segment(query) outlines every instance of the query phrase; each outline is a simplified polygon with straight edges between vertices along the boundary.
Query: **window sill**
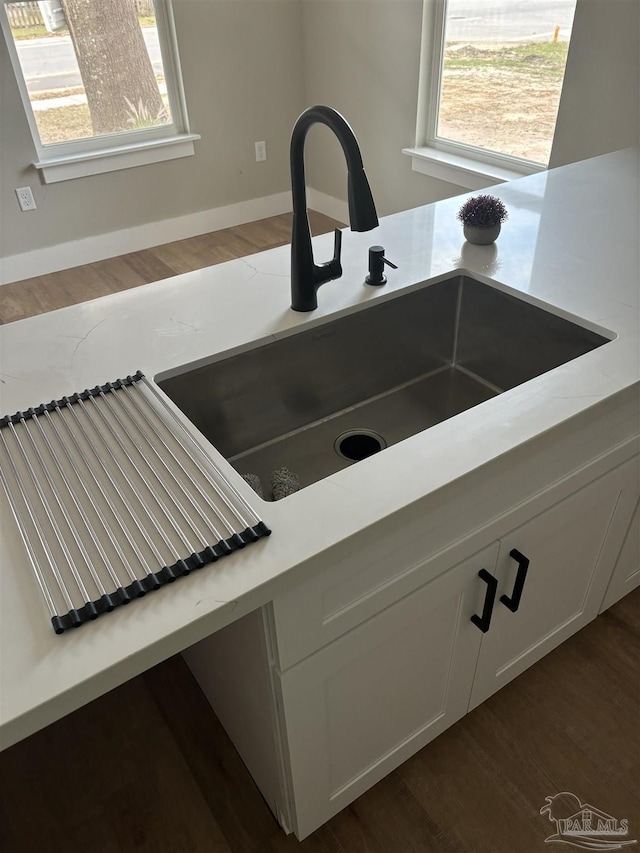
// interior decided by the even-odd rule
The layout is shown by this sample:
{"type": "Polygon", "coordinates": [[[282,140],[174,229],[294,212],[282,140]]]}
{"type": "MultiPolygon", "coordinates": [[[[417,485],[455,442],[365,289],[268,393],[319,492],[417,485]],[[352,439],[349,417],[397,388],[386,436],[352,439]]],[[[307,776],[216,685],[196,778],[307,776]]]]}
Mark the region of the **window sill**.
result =
{"type": "Polygon", "coordinates": [[[530,168],[521,170],[508,169],[502,166],[481,162],[477,160],[427,147],[404,148],[402,152],[412,157],[412,170],[470,189],[476,190],[519,178],[543,170],[542,166],[538,168],[534,166],[530,168]]]}
{"type": "Polygon", "coordinates": [[[196,134],[181,134],[181,135],[105,149],[98,149],[75,154],[45,159],[33,162],[33,166],[41,171],[45,183],[52,183],[134,167],[194,155],[194,142],[201,137],[196,134]]]}

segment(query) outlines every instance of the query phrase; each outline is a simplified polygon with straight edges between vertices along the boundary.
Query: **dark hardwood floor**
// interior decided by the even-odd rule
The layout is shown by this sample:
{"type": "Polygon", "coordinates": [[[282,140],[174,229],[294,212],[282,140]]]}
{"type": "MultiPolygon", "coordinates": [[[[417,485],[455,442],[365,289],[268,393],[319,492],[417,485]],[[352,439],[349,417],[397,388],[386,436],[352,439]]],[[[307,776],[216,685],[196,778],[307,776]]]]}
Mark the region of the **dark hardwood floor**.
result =
{"type": "MultiPolygon", "coordinates": [[[[539,853],[557,848],[544,842],[556,829],[540,811],[547,797],[566,790],[629,824],[629,840],[640,839],[640,701],[638,680],[640,641],[640,592],[632,593],[443,734],[302,843],[280,830],[180,655],[172,658],[0,754],[0,850],[5,853],[283,853],[539,853]]],[[[0,321],[5,322],[288,242],[288,216],[276,218],[0,288],[0,321]]],[[[334,227],[333,221],[314,216],[317,231],[334,227]]]]}

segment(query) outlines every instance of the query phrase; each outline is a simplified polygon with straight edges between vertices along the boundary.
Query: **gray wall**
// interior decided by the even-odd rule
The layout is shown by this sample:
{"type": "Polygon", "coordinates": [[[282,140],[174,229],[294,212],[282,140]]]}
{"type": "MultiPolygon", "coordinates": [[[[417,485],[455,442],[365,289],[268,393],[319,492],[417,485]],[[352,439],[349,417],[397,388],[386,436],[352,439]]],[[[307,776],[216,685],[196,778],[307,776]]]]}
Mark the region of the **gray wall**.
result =
{"type": "MultiPolygon", "coordinates": [[[[410,157],[401,153],[402,149],[415,143],[423,0],[302,0],[307,102],[331,104],[344,114],[356,133],[379,214],[384,215],[454,195],[464,191],[454,185],[412,172],[410,157]]],[[[346,199],[346,173],[341,149],[325,128],[313,128],[309,137],[309,182],[315,188],[341,199],[346,199]]]]}
{"type": "MultiPolygon", "coordinates": [[[[463,192],[461,188],[412,172],[409,158],[399,152],[414,143],[423,0],[303,0],[304,51],[308,101],[329,103],[342,110],[356,131],[380,214],[386,214],[463,192]]],[[[639,103],[640,0],[577,0],[574,28],[550,166],[557,166],[640,143],[639,103]]],[[[345,180],[338,146],[321,138],[312,140],[309,173],[314,188],[345,199],[345,180]]]]}
{"type": "Polygon", "coordinates": [[[36,157],[4,41],[0,37],[0,257],[12,254],[286,191],[289,187],[288,140],[291,127],[303,104],[301,32],[301,8],[298,0],[174,0],[174,11],[191,128],[203,138],[195,144],[195,156],[44,186],[30,163],[36,157]],[[19,211],[13,188],[31,184],[39,210],[25,214],[19,211]],[[268,161],[255,163],[254,141],[268,140],[268,161]]]}
{"type": "Polygon", "coordinates": [[[578,0],[576,10],[550,165],[557,166],[581,160],[621,148],[640,145],[640,0],[578,0]]]}
{"type": "MultiPolygon", "coordinates": [[[[380,214],[386,214],[458,193],[458,187],[412,172],[410,159],[400,149],[414,143],[422,13],[422,0],[173,0],[191,125],[202,137],[193,157],[44,186],[29,165],[35,154],[4,44],[0,38],[0,257],[273,194],[289,189],[288,143],[291,126],[304,105],[328,102],[343,112],[356,131],[380,214]],[[20,214],[13,189],[27,184],[33,186],[38,211],[20,214]],[[269,159],[256,165],[253,142],[267,139],[269,159]]],[[[638,0],[579,0],[552,162],[554,166],[638,142],[638,0]]],[[[309,136],[308,171],[311,186],[339,198],[346,198],[346,174],[340,147],[325,128],[316,127],[309,136]]]]}

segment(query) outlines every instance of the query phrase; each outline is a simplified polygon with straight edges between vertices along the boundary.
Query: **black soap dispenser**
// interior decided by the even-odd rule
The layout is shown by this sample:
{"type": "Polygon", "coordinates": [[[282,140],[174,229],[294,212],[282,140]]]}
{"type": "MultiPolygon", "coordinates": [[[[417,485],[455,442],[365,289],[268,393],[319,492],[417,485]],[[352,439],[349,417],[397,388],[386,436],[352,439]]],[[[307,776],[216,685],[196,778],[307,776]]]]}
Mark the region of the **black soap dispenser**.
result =
{"type": "Polygon", "coordinates": [[[384,268],[385,264],[396,270],[397,266],[384,257],[384,247],[376,245],[369,248],[369,273],[365,280],[366,285],[379,286],[386,284],[387,279],[384,273],[384,268]]]}

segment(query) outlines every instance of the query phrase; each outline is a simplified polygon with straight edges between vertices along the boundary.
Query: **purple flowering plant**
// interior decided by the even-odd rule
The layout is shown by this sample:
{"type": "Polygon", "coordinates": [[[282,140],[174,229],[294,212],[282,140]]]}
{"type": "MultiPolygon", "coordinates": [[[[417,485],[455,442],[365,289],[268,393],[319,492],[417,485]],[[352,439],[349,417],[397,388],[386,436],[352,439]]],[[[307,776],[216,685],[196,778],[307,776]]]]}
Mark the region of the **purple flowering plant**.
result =
{"type": "Polygon", "coordinates": [[[458,220],[467,226],[483,229],[490,228],[503,222],[508,218],[508,212],[502,201],[495,196],[487,195],[480,195],[468,199],[460,208],[457,215],[458,220]]]}

